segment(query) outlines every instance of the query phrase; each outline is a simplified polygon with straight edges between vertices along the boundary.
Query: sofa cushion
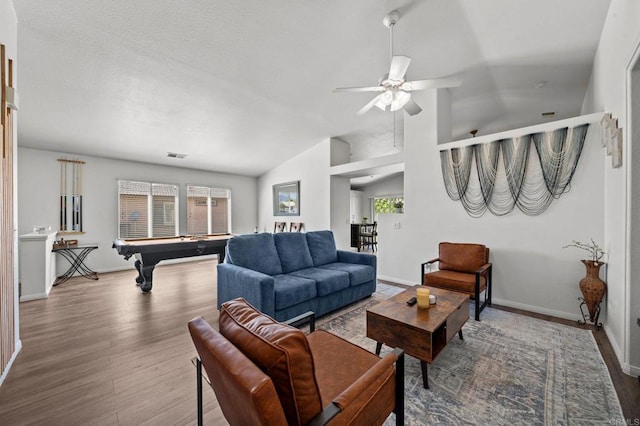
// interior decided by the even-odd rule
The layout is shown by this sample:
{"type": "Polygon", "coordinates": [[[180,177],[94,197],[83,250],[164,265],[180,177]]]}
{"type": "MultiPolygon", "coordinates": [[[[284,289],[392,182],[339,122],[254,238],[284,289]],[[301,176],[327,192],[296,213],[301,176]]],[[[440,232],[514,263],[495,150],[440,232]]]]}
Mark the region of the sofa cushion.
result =
{"type": "Polygon", "coordinates": [[[268,233],[260,233],[258,234],[247,234],[235,236],[228,241],[227,248],[227,254],[233,264],[269,275],[282,274],[282,269],[281,265],[272,234],[268,233]]]}
{"type": "Polygon", "coordinates": [[[356,286],[371,281],[375,279],[375,270],[372,266],[337,262],[332,263],[320,266],[319,268],[324,269],[341,271],[348,272],[350,279],[350,286],[356,286]]]}
{"type": "Polygon", "coordinates": [[[315,281],[318,296],[324,296],[349,287],[350,283],[349,273],[343,271],[318,268],[309,268],[304,270],[295,271],[290,274],[296,276],[310,279],[315,281]]]}
{"type": "Polygon", "coordinates": [[[323,409],[318,385],[315,378],[314,361],[306,338],[303,332],[293,327],[278,322],[258,311],[242,299],[235,299],[222,305],[219,319],[220,333],[225,337],[272,379],[289,424],[306,424],[323,409]]]}
{"type": "Polygon", "coordinates": [[[337,261],[337,252],[333,234],[332,232],[327,230],[328,231],[315,231],[306,233],[308,245],[313,262],[313,266],[319,266],[337,261]]]}
{"type": "Polygon", "coordinates": [[[289,232],[280,233],[274,234],[274,241],[279,256],[282,269],[285,274],[290,272],[312,267],[313,261],[308,246],[305,234],[297,232],[293,233],[289,232]]]}
{"type": "Polygon", "coordinates": [[[489,261],[486,246],[478,244],[441,242],[439,245],[439,269],[444,270],[451,270],[461,272],[473,273],[489,261]]]}
{"type": "Polygon", "coordinates": [[[291,274],[281,274],[273,276],[274,282],[275,304],[275,310],[277,311],[317,297],[316,281],[291,274]]]}

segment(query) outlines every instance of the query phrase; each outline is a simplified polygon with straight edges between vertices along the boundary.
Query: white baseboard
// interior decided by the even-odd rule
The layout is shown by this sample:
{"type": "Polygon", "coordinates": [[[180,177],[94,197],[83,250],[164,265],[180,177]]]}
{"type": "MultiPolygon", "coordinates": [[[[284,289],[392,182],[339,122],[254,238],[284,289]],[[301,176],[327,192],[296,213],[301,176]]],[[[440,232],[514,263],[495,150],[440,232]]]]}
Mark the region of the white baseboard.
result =
{"type": "Polygon", "coordinates": [[[389,277],[378,275],[377,278],[379,280],[387,281],[391,282],[405,285],[410,286],[418,285],[419,284],[414,281],[409,281],[400,279],[393,277],[389,277]]]}
{"type": "Polygon", "coordinates": [[[19,302],[24,302],[34,300],[44,299],[48,297],[48,293],[36,293],[38,294],[33,294],[20,296],[19,302]]]}
{"type": "Polygon", "coordinates": [[[508,307],[520,309],[531,312],[543,314],[560,318],[576,321],[583,318],[580,315],[545,308],[537,306],[520,303],[506,300],[502,299],[492,298],[492,304],[494,304],[508,307]]]}
{"type": "Polygon", "coordinates": [[[632,376],[638,377],[639,375],[640,377],[640,367],[632,366],[631,366],[628,364],[624,364],[623,368],[623,372],[632,376]]]}
{"type": "Polygon", "coordinates": [[[21,340],[18,340],[16,344],[16,348],[2,374],[0,377],[0,387],[7,376],[10,369],[22,347],[22,345],[21,340]]]}

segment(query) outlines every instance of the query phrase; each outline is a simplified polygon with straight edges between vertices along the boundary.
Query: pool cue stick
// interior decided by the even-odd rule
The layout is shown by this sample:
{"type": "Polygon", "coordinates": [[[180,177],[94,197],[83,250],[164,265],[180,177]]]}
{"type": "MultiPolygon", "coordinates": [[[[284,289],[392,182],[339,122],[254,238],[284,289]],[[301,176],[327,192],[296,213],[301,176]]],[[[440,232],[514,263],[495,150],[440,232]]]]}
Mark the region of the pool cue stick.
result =
{"type": "Polygon", "coordinates": [[[75,192],[75,183],[76,164],[75,161],[72,165],[71,188],[71,199],[72,203],[71,218],[71,222],[72,230],[75,231],[75,211],[76,207],[75,192]]]}
{"type": "Polygon", "coordinates": [[[71,162],[71,171],[70,186],[71,208],[70,216],[71,226],[71,230],[75,232],[74,216],[75,206],[74,187],[75,181],[74,183],[75,173],[75,164],[71,162]]]}
{"type": "Polygon", "coordinates": [[[78,166],[77,162],[74,162],[73,165],[73,219],[73,230],[76,231],[78,230],[77,221],[78,223],[77,216],[78,206],[77,201],[78,203],[77,194],[77,174],[78,166]]]}
{"type": "Polygon", "coordinates": [[[83,189],[82,185],[83,171],[83,163],[80,163],[79,168],[78,186],[79,200],[79,212],[78,217],[79,227],[79,231],[83,231],[82,220],[82,207],[83,195],[82,197],[83,189]]]}
{"type": "Polygon", "coordinates": [[[79,206],[78,201],[78,169],[79,167],[78,163],[74,163],[74,191],[76,203],[74,211],[74,227],[77,232],[78,230],[78,222],[79,224],[78,218],[79,206]]]}
{"type": "Polygon", "coordinates": [[[74,212],[74,223],[76,231],[79,231],[79,208],[78,187],[78,182],[79,164],[75,163],[74,181],[75,183],[75,191],[76,206],[74,212]]]}
{"type": "Polygon", "coordinates": [[[63,225],[63,203],[64,205],[63,198],[63,184],[64,180],[63,171],[64,163],[60,162],[61,169],[60,170],[60,230],[62,231],[64,230],[63,225]]]}
{"type": "Polygon", "coordinates": [[[67,163],[65,160],[63,164],[64,166],[64,210],[63,225],[64,223],[63,231],[67,231],[67,163]]]}

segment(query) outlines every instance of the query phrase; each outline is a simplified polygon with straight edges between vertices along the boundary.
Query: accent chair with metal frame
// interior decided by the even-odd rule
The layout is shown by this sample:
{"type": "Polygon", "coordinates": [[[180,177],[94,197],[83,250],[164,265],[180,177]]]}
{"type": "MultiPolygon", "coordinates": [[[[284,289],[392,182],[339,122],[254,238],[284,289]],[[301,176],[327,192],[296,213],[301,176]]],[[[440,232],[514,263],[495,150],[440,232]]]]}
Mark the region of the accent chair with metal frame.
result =
{"type": "Polygon", "coordinates": [[[304,314],[285,323],[277,322],[254,308],[240,297],[223,304],[220,310],[219,325],[220,331],[216,330],[201,317],[194,318],[187,324],[199,357],[195,359],[198,377],[198,425],[202,424],[202,369],[203,365],[225,419],[232,425],[256,425],[353,424],[382,425],[393,411],[396,415],[396,424],[404,424],[404,351],[397,349],[381,358],[341,338],[323,330],[314,331],[313,313],[304,314]],[[311,319],[309,335],[287,323],[298,325],[311,319]]]}
{"type": "Polygon", "coordinates": [[[487,305],[491,306],[492,276],[492,265],[489,261],[489,248],[480,244],[440,242],[439,247],[439,256],[421,264],[421,281],[423,285],[451,290],[468,294],[475,303],[475,320],[480,321],[480,313],[487,305]],[[431,272],[431,265],[438,261],[438,270],[431,272]],[[484,302],[480,303],[480,294],[484,292],[484,302]]]}

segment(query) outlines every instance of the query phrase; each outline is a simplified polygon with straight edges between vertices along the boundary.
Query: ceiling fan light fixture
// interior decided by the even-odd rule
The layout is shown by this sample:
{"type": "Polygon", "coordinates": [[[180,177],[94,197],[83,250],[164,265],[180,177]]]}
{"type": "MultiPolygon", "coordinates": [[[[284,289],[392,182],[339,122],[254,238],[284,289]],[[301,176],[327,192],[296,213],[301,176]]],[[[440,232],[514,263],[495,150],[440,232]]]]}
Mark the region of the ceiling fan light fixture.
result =
{"type": "Polygon", "coordinates": [[[390,111],[396,111],[404,107],[410,99],[411,95],[407,92],[399,90],[394,93],[393,99],[390,105],[390,111]]]}
{"type": "Polygon", "coordinates": [[[390,106],[392,102],[394,97],[392,92],[388,90],[387,90],[380,95],[377,102],[376,101],[375,106],[384,111],[390,106]]]}
{"type": "Polygon", "coordinates": [[[381,110],[394,112],[403,108],[411,116],[420,113],[422,110],[411,97],[411,92],[417,90],[459,87],[462,82],[454,78],[445,78],[411,81],[407,81],[406,73],[412,59],[406,55],[393,55],[393,28],[400,16],[398,11],[391,11],[383,20],[384,25],[389,28],[390,42],[390,63],[389,72],[379,79],[377,86],[369,87],[353,87],[337,88],[333,92],[375,92],[380,93],[355,114],[359,116],[363,115],[375,106],[381,110]]]}

